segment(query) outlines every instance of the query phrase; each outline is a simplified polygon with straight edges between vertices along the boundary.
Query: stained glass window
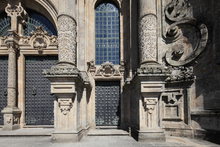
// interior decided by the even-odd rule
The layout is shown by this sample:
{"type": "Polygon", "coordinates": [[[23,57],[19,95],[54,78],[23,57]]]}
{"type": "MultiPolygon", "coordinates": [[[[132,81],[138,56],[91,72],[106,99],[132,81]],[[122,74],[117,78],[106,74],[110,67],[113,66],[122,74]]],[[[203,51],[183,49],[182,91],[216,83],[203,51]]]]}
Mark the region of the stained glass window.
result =
{"type": "Polygon", "coordinates": [[[96,16],[95,14],[96,38],[96,64],[100,65],[101,64],[107,61],[111,62],[114,64],[119,64],[120,60],[120,25],[119,10],[114,4],[110,3],[102,3],[96,7],[95,12],[96,16]]]}

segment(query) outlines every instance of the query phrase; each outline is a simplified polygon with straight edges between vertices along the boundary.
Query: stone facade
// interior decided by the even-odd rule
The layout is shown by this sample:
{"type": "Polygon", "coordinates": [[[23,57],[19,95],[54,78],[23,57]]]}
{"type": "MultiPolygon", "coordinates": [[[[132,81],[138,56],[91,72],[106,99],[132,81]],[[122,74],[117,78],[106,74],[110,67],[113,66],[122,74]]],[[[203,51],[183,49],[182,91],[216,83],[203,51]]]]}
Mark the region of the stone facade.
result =
{"type": "MultiPolygon", "coordinates": [[[[50,80],[51,94],[55,95],[54,106],[54,132],[51,139],[56,142],[69,141],[79,141],[91,129],[98,128],[96,121],[96,82],[118,81],[120,85],[120,101],[118,105],[120,122],[117,128],[126,130],[139,141],[166,141],[166,135],[209,138],[212,134],[219,135],[219,114],[220,102],[218,98],[219,90],[219,45],[218,41],[219,35],[219,8],[220,2],[201,0],[113,0],[106,3],[114,4],[120,11],[119,19],[120,37],[120,63],[116,65],[108,61],[96,66],[96,31],[95,8],[100,4],[106,2],[101,0],[87,0],[83,1],[71,0],[44,0],[40,1],[16,0],[2,0],[0,7],[0,20],[10,23],[6,28],[5,35],[0,36],[0,56],[8,56],[7,105],[2,111],[4,118],[4,122],[2,126],[4,130],[12,130],[26,127],[26,97],[27,92],[25,85],[26,77],[25,68],[27,56],[40,56],[53,55],[58,56],[58,63],[49,69],[42,69],[42,75],[50,80]],[[44,24],[34,28],[29,35],[24,35],[28,28],[28,18],[31,17],[30,10],[37,12],[50,22],[49,27],[54,26],[55,30],[53,34],[45,28],[44,24]],[[7,16],[11,21],[6,21],[7,16]]],[[[0,33],[4,31],[4,25],[0,23],[0,33]]],[[[33,90],[33,95],[38,91],[33,90]]]]}

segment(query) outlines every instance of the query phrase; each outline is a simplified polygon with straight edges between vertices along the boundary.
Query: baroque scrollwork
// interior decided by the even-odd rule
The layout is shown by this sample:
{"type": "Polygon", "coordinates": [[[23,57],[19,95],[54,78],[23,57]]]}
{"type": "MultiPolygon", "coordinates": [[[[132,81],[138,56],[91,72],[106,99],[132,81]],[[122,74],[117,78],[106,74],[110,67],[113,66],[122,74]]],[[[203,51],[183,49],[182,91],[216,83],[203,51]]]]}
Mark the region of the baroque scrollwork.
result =
{"type": "Polygon", "coordinates": [[[194,80],[195,78],[193,71],[193,67],[187,67],[181,66],[175,67],[175,66],[173,67],[169,67],[169,68],[171,72],[170,76],[166,79],[166,82],[170,83],[179,82],[189,82],[194,80]]]}
{"type": "Polygon", "coordinates": [[[100,65],[102,66],[98,66],[94,64],[94,61],[90,61],[89,63],[88,61],[88,70],[93,76],[98,77],[104,78],[115,77],[121,77],[123,74],[125,69],[125,65],[123,61],[121,61],[121,65],[120,66],[116,65],[112,64],[114,63],[108,62],[108,61],[102,64],[100,65]]]}
{"type": "Polygon", "coordinates": [[[8,3],[7,7],[5,8],[5,12],[10,16],[22,16],[20,15],[24,12],[24,8],[22,7],[20,2],[19,1],[18,5],[12,6],[12,5],[8,3]]]}
{"type": "Polygon", "coordinates": [[[156,26],[157,20],[156,16],[152,14],[149,14],[144,16],[140,19],[139,26],[139,44],[141,59],[141,63],[147,62],[150,61],[156,61],[156,57],[157,57],[156,53],[157,49],[157,33],[156,26]]]}
{"type": "Polygon", "coordinates": [[[171,22],[171,24],[168,28],[166,32],[166,41],[170,46],[170,48],[166,53],[165,57],[166,61],[169,65],[176,66],[184,66],[190,63],[198,57],[206,47],[208,39],[208,30],[205,24],[199,24],[196,20],[192,15],[192,7],[188,1],[189,0],[172,0],[172,2],[166,6],[165,11],[166,18],[171,22]]]}
{"type": "Polygon", "coordinates": [[[59,56],[59,61],[69,62],[74,64],[75,66],[76,62],[76,49],[77,41],[76,43],[77,30],[77,26],[76,21],[72,18],[66,15],[62,15],[58,17],[58,38],[59,56]]]}

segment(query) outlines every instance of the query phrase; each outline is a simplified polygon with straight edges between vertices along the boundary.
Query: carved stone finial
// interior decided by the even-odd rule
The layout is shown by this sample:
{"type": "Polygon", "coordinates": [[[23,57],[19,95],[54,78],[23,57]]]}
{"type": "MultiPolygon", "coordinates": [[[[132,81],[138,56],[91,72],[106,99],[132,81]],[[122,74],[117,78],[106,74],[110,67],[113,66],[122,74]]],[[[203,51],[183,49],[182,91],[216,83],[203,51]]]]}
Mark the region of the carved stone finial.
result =
{"type": "Polygon", "coordinates": [[[6,12],[8,16],[12,17],[13,16],[17,16],[15,17],[20,16],[21,16],[24,11],[23,7],[22,7],[20,2],[19,1],[18,5],[16,5],[12,6],[12,5],[8,3],[7,7],[5,8],[5,12],[6,12]]]}

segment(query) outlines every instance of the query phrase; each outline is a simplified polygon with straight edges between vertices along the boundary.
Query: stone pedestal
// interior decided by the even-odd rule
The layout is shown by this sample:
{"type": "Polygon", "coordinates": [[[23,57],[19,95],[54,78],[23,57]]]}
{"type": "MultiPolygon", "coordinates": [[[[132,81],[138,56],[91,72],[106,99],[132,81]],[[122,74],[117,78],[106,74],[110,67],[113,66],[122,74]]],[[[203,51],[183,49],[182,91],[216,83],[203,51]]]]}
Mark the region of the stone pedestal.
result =
{"type": "Polygon", "coordinates": [[[58,64],[54,66],[49,70],[45,70],[44,73],[46,76],[51,82],[51,93],[55,94],[56,98],[56,100],[54,106],[54,120],[55,130],[53,134],[52,135],[52,141],[55,142],[76,142],[80,140],[85,132],[85,128],[83,128],[82,123],[81,115],[80,115],[82,110],[81,106],[81,102],[83,98],[84,82],[83,78],[78,70],[75,66],[68,63],[58,63],[58,64]]]}
{"type": "Polygon", "coordinates": [[[163,129],[161,128],[160,115],[160,98],[161,94],[164,90],[165,82],[165,80],[169,74],[169,71],[162,66],[158,64],[149,64],[146,66],[142,66],[138,71],[131,83],[132,87],[131,98],[131,118],[132,136],[138,140],[139,141],[148,141],[152,142],[165,141],[165,135],[163,129]]]}
{"type": "Polygon", "coordinates": [[[140,82],[141,84],[141,95],[142,99],[140,101],[140,106],[139,110],[140,114],[140,128],[138,132],[138,140],[141,141],[165,141],[165,136],[164,131],[160,128],[159,109],[159,99],[163,89],[164,89],[164,83],[161,81],[151,81],[151,79],[148,79],[146,82],[143,78],[140,82]]]}

